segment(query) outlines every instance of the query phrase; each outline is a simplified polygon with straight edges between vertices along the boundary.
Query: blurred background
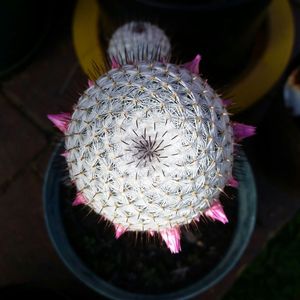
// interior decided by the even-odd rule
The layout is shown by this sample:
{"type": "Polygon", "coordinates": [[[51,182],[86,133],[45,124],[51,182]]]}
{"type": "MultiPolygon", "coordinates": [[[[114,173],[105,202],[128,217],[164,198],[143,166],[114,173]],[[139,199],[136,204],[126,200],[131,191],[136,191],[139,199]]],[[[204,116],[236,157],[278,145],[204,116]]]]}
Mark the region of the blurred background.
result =
{"type": "Polygon", "coordinates": [[[122,24],[132,20],[149,21],[161,27],[170,38],[172,46],[172,61],[181,63],[192,59],[198,53],[202,54],[201,73],[218,92],[233,101],[232,111],[234,119],[257,127],[257,135],[243,143],[243,148],[249,158],[255,178],[257,193],[257,213],[255,229],[246,250],[238,264],[222,280],[195,299],[300,299],[300,91],[300,75],[295,71],[300,65],[300,2],[281,0],[215,0],[208,1],[122,0],[37,1],[2,0],[0,4],[0,35],[2,39],[0,51],[0,122],[1,126],[0,173],[0,299],[10,299],[13,295],[55,297],[59,299],[106,299],[91,290],[77,279],[62,262],[51,243],[47,232],[44,218],[42,190],[47,165],[53,150],[61,138],[46,118],[46,114],[71,111],[80,94],[87,86],[87,80],[95,65],[105,65],[105,54],[111,34],[122,24]]]}

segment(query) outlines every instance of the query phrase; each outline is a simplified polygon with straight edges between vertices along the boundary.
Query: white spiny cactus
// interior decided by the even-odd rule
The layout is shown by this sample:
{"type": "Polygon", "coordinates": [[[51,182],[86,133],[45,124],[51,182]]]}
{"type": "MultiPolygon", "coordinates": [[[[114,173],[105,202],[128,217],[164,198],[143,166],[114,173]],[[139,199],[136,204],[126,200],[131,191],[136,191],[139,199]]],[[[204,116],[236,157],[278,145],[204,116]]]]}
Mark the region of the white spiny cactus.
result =
{"type": "Polygon", "coordinates": [[[117,60],[120,64],[125,64],[130,61],[132,62],[137,61],[167,60],[171,53],[171,47],[169,39],[159,27],[148,22],[140,22],[132,21],[134,22],[127,23],[116,30],[109,41],[108,54],[111,60],[117,60]]]}
{"type": "Polygon", "coordinates": [[[232,173],[234,139],[242,138],[253,133],[252,127],[230,122],[226,108],[219,96],[197,73],[198,64],[201,57],[197,56],[193,62],[180,66],[168,63],[152,62],[142,62],[120,66],[111,70],[99,78],[81,96],[71,117],[63,114],[57,116],[49,115],[50,119],[65,133],[66,158],[72,180],[76,186],[78,193],[74,204],[86,204],[96,212],[115,224],[117,238],[126,231],[147,231],[152,235],[158,231],[173,253],[180,251],[180,226],[191,223],[204,215],[225,223],[227,219],[218,200],[226,184],[236,186],[232,173]]]}

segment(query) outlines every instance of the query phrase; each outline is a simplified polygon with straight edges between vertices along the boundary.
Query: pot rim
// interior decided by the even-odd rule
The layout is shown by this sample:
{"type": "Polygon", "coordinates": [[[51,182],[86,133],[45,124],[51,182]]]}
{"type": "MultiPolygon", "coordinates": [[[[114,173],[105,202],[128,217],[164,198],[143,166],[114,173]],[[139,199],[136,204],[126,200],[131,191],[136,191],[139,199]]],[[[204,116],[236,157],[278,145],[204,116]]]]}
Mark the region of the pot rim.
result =
{"type": "Polygon", "coordinates": [[[59,198],[59,189],[53,189],[52,186],[60,184],[62,172],[59,168],[55,169],[56,165],[63,161],[63,157],[59,156],[63,148],[63,143],[60,143],[55,149],[50,159],[45,175],[43,189],[43,198],[44,216],[48,233],[51,241],[56,251],[61,259],[71,272],[82,282],[94,291],[111,299],[120,299],[124,300],[139,299],[156,299],[160,300],[165,299],[178,299],[183,300],[192,298],[202,293],[220,281],[236,265],[247,246],[255,225],[256,215],[256,190],[254,178],[250,165],[244,152],[241,149],[238,154],[238,160],[235,168],[237,172],[236,176],[239,181],[238,196],[235,198],[239,201],[238,212],[238,220],[232,242],[225,255],[216,267],[205,276],[197,282],[175,292],[153,295],[138,294],[121,289],[108,283],[99,277],[91,270],[84,263],[75,252],[70,244],[64,228],[62,217],[60,213],[60,208],[59,201],[52,201],[59,198]]]}
{"type": "MultiPolygon", "coordinates": [[[[185,12],[194,13],[214,11],[215,12],[223,10],[228,10],[237,8],[243,5],[251,5],[254,0],[234,0],[231,2],[226,1],[218,2],[199,3],[171,2],[152,0],[136,0],[137,3],[144,6],[157,9],[172,11],[180,13],[185,12]]],[[[258,3],[262,7],[270,3],[270,0],[259,0],[258,3]]]]}

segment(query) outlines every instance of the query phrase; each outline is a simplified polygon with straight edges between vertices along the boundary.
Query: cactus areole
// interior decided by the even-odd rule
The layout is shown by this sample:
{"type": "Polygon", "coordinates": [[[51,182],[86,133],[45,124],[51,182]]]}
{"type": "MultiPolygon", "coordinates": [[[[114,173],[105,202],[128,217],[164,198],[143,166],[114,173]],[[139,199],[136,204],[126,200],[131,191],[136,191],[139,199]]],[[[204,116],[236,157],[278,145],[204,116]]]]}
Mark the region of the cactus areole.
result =
{"type": "Polygon", "coordinates": [[[151,236],[158,232],[173,254],[180,251],[180,226],[189,224],[205,217],[226,223],[228,220],[218,199],[227,184],[237,188],[237,181],[231,176],[234,157],[234,142],[254,133],[254,127],[230,122],[225,102],[219,96],[198,73],[200,56],[196,56],[195,60],[184,65],[155,62],[142,62],[124,65],[112,69],[89,85],[80,98],[72,114],[49,115],[50,120],[65,134],[65,155],[68,166],[71,180],[77,188],[77,196],[73,205],[83,204],[88,206],[95,212],[114,224],[117,238],[127,231],[147,231],[151,236]]]}

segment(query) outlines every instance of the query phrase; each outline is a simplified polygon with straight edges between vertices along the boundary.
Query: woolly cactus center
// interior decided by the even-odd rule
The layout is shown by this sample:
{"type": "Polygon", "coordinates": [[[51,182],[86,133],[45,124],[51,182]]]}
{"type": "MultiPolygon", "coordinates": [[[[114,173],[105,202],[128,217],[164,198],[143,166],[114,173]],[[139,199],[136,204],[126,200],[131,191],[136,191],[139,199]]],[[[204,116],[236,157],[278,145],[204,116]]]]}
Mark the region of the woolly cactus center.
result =
{"type": "MultiPolygon", "coordinates": [[[[169,165],[164,161],[169,158],[170,155],[173,156],[180,154],[178,153],[169,153],[168,148],[172,150],[172,145],[171,141],[174,141],[178,137],[178,133],[170,138],[170,133],[168,129],[163,132],[159,132],[157,125],[155,121],[153,123],[152,128],[144,128],[139,134],[139,127],[137,119],[136,122],[136,128],[131,130],[134,135],[130,141],[126,141],[122,140],[122,144],[123,143],[129,147],[124,150],[132,153],[131,161],[127,162],[127,165],[133,165],[137,168],[146,167],[150,167],[147,173],[148,177],[151,171],[156,171],[158,164],[165,167],[169,167],[169,165]]],[[[161,168],[162,174],[165,175],[163,168],[161,168]]]]}
{"type": "MultiPolygon", "coordinates": [[[[133,129],[133,131],[137,137],[136,139],[131,139],[134,143],[133,149],[128,149],[128,151],[132,151],[133,155],[132,156],[138,160],[136,167],[138,167],[141,163],[144,167],[148,164],[147,163],[151,164],[152,160],[157,160],[159,163],[163,158],[167,158],[168,157],[162,155],[162,151],[166,148],[172,145],[171,144],[165,145],[164,144],[164,140],[159,141],[157,138],[158,138],[158,132],[156,132],[155,136],[151,138],[151,135],[147,135],[147,132],[145,127],[144,132],[140,137],[133,129]]],[[[130,164],[135,162],[135,160],[134,160],[131,162],[127,164],[130,164]]]]}
{"type": "MultiPolygon", "coordinates": [[[[115,152],[111,158],[118,166],[118,168],[127,178],[138,179],[145,181],[145,177],[159,178],[171,176],[173,170],[180,167],[186,160],[186,155],[183,145],[188,144],[191,137],[185,132],[184,128],[180,128],[174,124],[168,115],[162,112],[154,112],[147,110],[146,111],[138,112],[132,114],[132,118],[126,122],[124,122],[120,133],[113,137],[112,141],[115,145],[115,152]]],[[[153,179],[149,178],[147,181],[154,183],[153,179]]]]}

